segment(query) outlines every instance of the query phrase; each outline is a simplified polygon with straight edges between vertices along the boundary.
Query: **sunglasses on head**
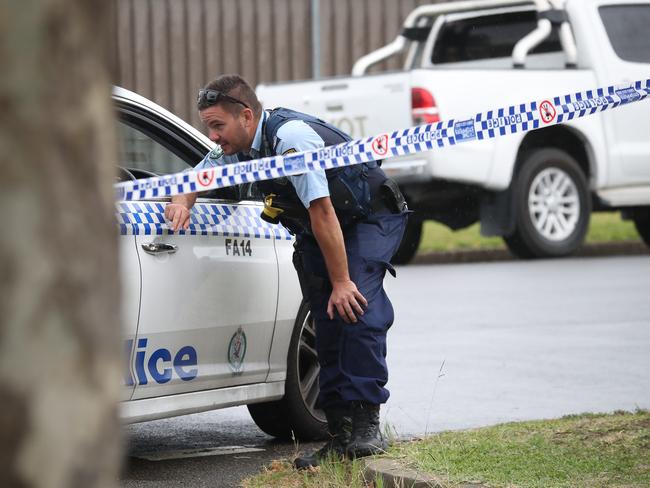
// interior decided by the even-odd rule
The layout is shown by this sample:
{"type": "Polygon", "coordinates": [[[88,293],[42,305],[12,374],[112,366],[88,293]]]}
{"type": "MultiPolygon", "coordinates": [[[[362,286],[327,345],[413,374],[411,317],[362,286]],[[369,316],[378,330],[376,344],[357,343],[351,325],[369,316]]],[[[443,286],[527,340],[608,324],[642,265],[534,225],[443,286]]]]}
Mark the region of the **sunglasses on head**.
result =
{"type": "Polygon", "coordinates": [[[240,100],[230,96],[220,91],[209,89],[203,89],[199,91],[197,99],[197,104],[199,107],[206,108],[217,104],[221,101],[226,101],[239,104],[246,108],[250,108],[248,105],[240,100]]]}

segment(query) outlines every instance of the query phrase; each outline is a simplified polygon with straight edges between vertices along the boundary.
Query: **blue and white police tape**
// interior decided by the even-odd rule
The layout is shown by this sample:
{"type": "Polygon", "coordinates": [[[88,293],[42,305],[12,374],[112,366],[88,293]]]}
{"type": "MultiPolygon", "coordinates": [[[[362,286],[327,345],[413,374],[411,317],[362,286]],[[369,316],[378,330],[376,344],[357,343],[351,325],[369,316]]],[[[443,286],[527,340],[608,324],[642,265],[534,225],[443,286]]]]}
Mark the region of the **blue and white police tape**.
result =
{"type": "Polygon", "coordinates": [[[186,172],[115,184],[117,200],[140,200],[208,190],[313,171],[351,165],[394,156],[401,156],[435,149],[470,141],[489,139],[519,132],[524,132],[565,122],[645,99],[650,95],[650,78],[629,84],[612,86],[534,101],[479,113],[470,118],[457,119],[419,126],[310,151],[231,164],[203,170],[186,172]]]}
{"type": "MultiPolygon", "coordinates": [[[[268,223],[260,218],[259,208],[242,205],[216,204],[210,204],[196,203],[190,215],[190,224],[187,230],[181,229],[176,231],[176,235],[189,235],[237,237],[264,239],[276,239],[289,240],[293,237],[285,227],[268,223]]],[[[164,216],[165,203],[157,202],[124,202],[116,202],[116,214],[119,231],[121,235],[164,235],[169,233],[169,228],[164,216]]]]}

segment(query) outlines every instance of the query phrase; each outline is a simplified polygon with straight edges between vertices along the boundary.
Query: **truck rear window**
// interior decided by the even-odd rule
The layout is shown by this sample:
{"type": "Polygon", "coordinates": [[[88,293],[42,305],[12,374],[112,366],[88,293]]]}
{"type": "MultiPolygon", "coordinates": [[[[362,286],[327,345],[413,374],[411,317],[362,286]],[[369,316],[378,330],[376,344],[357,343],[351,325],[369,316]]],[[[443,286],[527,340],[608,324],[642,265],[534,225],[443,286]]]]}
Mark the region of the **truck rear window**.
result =
{"type": "MultiPolygon", "coordinates": [[[[489,15],[448,22],[442,26],[432,53],[432,63],[436,64],[510,57],[516,43],[537,27],[537,15],[535,11],[523,11],[489,15]]],[[[555,26],[550,36],[533,50],[530,54],[557,52],[562,50],[557,30],[555,26]]]]}
{"type": "Polygon", "coordinates": [[[642,5],[635,5],[626,5],[604,6],[599,8],[599,12],[611,44],[617,56],[624,61],[647,63],[650,62],[650,37],[647,32],[650,24],[650,4],[642,5]]]}

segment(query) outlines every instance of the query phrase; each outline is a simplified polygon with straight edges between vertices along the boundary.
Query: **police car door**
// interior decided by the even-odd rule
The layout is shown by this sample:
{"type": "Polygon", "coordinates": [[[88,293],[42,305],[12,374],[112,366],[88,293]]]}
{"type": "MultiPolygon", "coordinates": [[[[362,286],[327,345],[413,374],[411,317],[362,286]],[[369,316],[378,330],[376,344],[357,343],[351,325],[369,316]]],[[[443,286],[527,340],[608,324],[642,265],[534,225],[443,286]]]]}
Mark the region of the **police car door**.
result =
{"type": "MultiPolygon", "coordinates": [[[[219,199],[199,199],[193,210],[190,230],[173,235],[168,232],[163,215],[166,201],[121,202],[119,217],[121,224],[134,231],[141,271],[140,307],[137,333],[127,352],[131,358],[131,377],[126,379],[135,385],[134,399],[182,393],[265,381],[269,367],[268,360],[277,303],[278,272],[273,242],[274,232],[258,218],[261,205],[251,202],[245,204],[219,199]]],[[[188,168],[188,159],[197,163],[203,155],[190,153],[184,160],[184,153],[172,145],[188,134],[179,134],[161,120],[153,120],[144,112],[123,107],[119,128],[124,145],[122,151],[128,171],[136,178],[145,177],[148,172],[159,174],[177,172],[188,168]]]]}
{"type": "MultiPolygon", "coordinates": [[[[132,347],[136,336],[140,303],[140,294],[141,280],[140,267],[135,237],[132,233],[127,233],[124,227],[124,232],[120,232],[118,240],[118,248],[120,260],[121,302],[121,311],[122,331],[124,342],[123,370],[124,374],[123,386],[120,397],[121,400],[129,400],[133,393],[135,385],[132,379],[131,355],[132,347]]],[[[125,175],[121,170],[119,179],[123,180],[125,175]]]]}

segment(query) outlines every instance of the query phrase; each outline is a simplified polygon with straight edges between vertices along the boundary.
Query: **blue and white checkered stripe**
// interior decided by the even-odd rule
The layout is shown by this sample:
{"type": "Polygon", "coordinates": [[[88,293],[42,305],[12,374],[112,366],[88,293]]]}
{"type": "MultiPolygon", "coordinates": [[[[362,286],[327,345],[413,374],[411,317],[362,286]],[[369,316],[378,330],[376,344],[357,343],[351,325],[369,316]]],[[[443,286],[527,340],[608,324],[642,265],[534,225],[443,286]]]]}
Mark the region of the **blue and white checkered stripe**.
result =
{"type": "Polygon", "coordinates": [[[566,122],[612,108],[646,99],[650,93],[650,79],[619,86],[612,86],[520,104],[476,114],[472,117],[419,126],[311,151],[226,165],[204,170],[187,172],[116,184],[116,195],[119,200],[139,200],[207,190],[303,173],[309,171],[352,165],[393,156],[401,156],[455,145],[464,142],[489,139],[566,122]]]}
{"type": "MultiPolygon", "coordinates": [[[[175,235],[193,235],[280,239],[291,240],[292,236],[287,229],[280,225],[272,225],[262,220],[259,215],[259,208],[221,204],[209,204],[197,203],[191,211],[189,229],[177,231],[175,235]]],[[[165,235],[171,233],[164,217],[165,202],[118,202],[116,212],[119,230],[121,235],[165,235]]]]}

